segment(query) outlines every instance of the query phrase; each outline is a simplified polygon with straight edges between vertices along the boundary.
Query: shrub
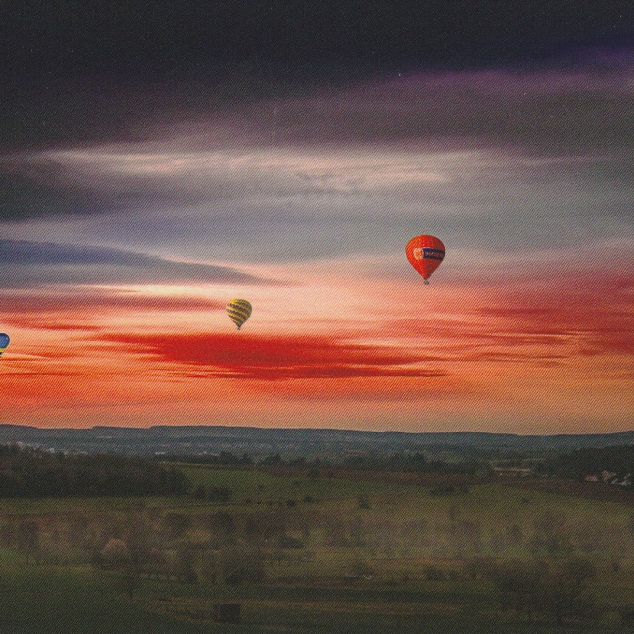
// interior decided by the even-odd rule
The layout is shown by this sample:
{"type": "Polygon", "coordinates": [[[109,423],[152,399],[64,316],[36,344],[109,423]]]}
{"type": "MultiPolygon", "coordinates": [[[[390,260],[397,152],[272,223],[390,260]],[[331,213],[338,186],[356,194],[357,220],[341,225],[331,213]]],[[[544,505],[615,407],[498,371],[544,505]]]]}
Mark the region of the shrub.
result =
{"type": "Polygon", "coordinates": [[[100,561],[103,566],[109,569],[113,569],[117,570],[122,568],[131,561],[129,550],[125,541],[115,538],[111,538],[100,552],[100,561]]]}
{"type": "Polygon", "coordinates": [[[443,581],[445,578],[444,572],[439,568],[435,566],[431,565],[426,565],[423,570],[425,577],[428,581],[443,581]]]}
{"type": "Polygon", "coordinates": [[[262,581],[265,577],[264,558],[261,552],[257,549],[245,548],[231,548],[222,553],[220,566],[224,580],[227,585],[236,585],[262,581]]]}
{"type": "Polygon", "coordinates": [[[222,504],[227,504],[231,498],[232,492],[228,487],[216,486],[211,487],[207,493],[207,499],[212,502],[216,502],[222,504]]]}

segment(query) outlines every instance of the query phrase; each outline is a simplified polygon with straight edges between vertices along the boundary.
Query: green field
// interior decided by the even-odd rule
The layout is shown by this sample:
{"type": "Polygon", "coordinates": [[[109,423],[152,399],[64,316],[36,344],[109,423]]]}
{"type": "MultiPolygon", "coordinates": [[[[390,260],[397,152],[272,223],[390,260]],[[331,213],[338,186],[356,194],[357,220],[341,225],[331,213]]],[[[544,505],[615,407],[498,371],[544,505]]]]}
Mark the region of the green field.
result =
{"type": "Polygon", "coordinates": [[[634,507],[630,504],[592,500],[541,491],[523,490],[498,482],[435,490],[423,484],[311,474],[277,476],[259,471],[187,466],[193,485],[231,491],[225,504],[195,497],[10,500],[0,501],[0,630],[3,634],[76,633],[209,632],[561,632],[556,612],[538,604],[535,609],[504,602],[504,587],[488,571],[512,561],[550,571],[537,583],[547,589],[569,562],[581,558],[594,570],[561,613],[565,630],[585,632],[634,631],[634,507]],[[241,616],[239,624],[214,621],[214,603],[239,603],[241,616]]]}

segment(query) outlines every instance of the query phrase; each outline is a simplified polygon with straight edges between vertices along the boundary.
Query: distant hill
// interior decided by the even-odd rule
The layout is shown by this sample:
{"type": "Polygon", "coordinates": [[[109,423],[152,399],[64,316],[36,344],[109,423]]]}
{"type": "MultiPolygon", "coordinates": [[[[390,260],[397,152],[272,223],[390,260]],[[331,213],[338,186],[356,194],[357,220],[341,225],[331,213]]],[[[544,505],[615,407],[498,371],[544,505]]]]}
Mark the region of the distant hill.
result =
{"type": "Polygon", "coordinates": [[[456,451],[469,454],[498,452],[511,453],[564,451],[634,444],[634,431],[593,434],[528,435],[479,432],[429,432],[415,433],[388,431],[384,432],[322,429],[271,429],[248,427],[208,426],[156,426],[145,429],[137,428],[95,426],[89,429],[54,429],[2,424],[0,428],[0,444],[17,443],[59,451],[149,456],[166,454],[190,455],[208,455],[227,451],[239,455],[247,453],[253,456],[263,456],[278,453],[285,456],[333,457],[351,452],[377,453],[411,451],[456,451]]]}

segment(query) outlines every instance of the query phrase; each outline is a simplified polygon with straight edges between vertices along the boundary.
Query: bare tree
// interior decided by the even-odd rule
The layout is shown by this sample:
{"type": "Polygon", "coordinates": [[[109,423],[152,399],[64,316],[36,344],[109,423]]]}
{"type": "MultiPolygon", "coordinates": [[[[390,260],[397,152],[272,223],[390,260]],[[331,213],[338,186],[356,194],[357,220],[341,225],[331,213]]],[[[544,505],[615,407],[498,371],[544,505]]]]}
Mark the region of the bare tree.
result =
{"type": "Polygon", "coordinates": [[[40,562],[41,553],[40,542],[40,525],[36,520],[28,519],[20,522],[17,527],[16,536],[17,548],[25,555],[27,564],[32,557],[36,564],[40,562]]]}
{"type": "Polygon", "coordinates": [[[565,516],[554,512],[550,509],[548,509],[534,521],[534,534],[530,542],[531,549],[534,554],[544,554],[550,556],[560,556],[569,555],[573,549],[570,532],[565,516]]]}
{"type": "Polygon", "coordinates": [[[502,609],[507,610],[511,609],[532,619],[536,613],[547,613],[553,616],[558,624],[563,624],[565,617],[574,615],[578,618],[590,614],[593,608],[593,599],[588,592],[589,584],[596,576],[596,569],[589,561],[581,558],[566,558],[555,567],[551,567],[546,561],[536,559],[527,561],[513,560],[490,566],[489,576],[498,593],[502,609]]]}
{"type": "Polygon", "coordinates": [[[557,624],[562,625],[565,617],[574,615],[578,617],[592,613],[594,606],[594,598],[587,592],[590,582],[596,578],[597,573],[594,565],[584,558],[570,558],[561,563],[543,582],[543,605],[555,618],[557,624]]]}
{"type": "Polygon", "coordinates": [[[190,518],[186,514],[171,511],[171,512],[166,513],[161,522],[161,527],[167,539],[170,540],[178,539],[182,537],[190,526],[191,522],[190,518]]]}

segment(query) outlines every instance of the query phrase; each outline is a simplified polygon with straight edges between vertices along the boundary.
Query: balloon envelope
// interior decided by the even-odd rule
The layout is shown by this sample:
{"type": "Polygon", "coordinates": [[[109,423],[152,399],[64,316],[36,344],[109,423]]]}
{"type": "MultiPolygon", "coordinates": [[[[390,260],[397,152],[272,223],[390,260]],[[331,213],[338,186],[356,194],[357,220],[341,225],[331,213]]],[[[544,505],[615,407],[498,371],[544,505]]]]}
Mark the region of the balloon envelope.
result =
{"type": "Polygon", "coordinates": [[[411,239],[406,246],[406,255],[409,261],[425,280],[426,283],[433,272],[438,268],[445,256],[445,248],[443,243],[440,239],[430,235],[420,235],[411,239]]]}
{"type": "Polygon", "coordinates": [[[0,333],[0,356],[4,351],[9,343],[10,339],[8,335],[4,333],[0,333]]]}
{"type": "Polygon", "coordinates": [[[252,312],[252,306],[247,300],[241,299],[233,299],[227,304],[226,309],[230,319],[237,325],[238,331],[241,326],[250,316],[252,312]]]}

